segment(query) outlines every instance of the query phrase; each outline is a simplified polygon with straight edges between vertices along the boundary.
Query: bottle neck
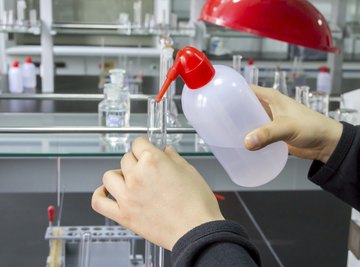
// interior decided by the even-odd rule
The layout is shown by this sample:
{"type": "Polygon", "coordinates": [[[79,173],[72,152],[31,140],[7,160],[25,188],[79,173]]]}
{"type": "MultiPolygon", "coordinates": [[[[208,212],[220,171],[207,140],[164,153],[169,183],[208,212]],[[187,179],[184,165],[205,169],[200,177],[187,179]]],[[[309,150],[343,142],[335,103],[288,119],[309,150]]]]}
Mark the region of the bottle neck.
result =
{"type": "Polygon", "coordinates": [[[121,95],[121,86],[120,86],[116,84],[105,84],[104,91],[104,99],[107,100],[114,101],[120,99],[121,95]]]}

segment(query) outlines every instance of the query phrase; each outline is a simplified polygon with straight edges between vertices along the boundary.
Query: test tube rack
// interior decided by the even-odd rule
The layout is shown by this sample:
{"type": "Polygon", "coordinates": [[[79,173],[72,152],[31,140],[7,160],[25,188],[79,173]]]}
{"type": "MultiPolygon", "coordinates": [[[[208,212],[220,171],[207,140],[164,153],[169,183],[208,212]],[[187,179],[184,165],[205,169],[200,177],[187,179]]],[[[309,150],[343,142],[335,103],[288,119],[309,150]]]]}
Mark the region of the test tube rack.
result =
{"type": "Polygon", "coordinates": [[[102,226],[75,226],[59,227],[61,235],[53,235],[53,229],[58,227],[48,227],[45,234],[45,239],[50,241],[57,240],[61,240],[62,251],[60,267],[97,267],[104,266],[111,267],[115,266],[130,267],[138,267],[142,266],[151,260],[152,256],[144,254],[136,254],[135,251],[134,245],[137,240],[145,242],[145,240],[132,232],[120,226],[109,226],[106,225],[102,226]],[[84,235],[87,235],[88,239],[88,243],[85,250],[82,242],[84,242],[84,235]]]}

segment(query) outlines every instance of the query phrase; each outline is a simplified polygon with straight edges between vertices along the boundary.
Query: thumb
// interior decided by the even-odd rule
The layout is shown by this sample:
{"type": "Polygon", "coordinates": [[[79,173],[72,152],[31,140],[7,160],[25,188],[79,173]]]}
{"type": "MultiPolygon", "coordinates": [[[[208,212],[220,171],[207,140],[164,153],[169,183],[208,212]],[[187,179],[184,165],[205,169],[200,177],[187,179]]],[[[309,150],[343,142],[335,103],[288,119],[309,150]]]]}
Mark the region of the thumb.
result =
{"type": "Polygon", "coordinates": [[[293,130],[294,129],[289,122],[288,123],[285,119],[283,120],[274,121],[261,127],[254,130],[246,135],[244,139],[245,146],[248,150],[252,150],[252,151],[260,149],[270,144],[281,140],[287,142],[290,136],[292,136],[293,130]]]}

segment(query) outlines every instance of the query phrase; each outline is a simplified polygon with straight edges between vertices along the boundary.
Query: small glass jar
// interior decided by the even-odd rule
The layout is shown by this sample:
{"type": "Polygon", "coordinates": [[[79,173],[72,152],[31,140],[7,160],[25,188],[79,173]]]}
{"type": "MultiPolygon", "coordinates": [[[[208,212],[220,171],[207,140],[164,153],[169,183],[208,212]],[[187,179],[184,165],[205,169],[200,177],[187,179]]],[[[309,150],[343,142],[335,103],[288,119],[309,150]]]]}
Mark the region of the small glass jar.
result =
{"type": "MultiPolygon", "coordinates": [[[[130,115],[130,96],[128,88],[124,86],[123,79],[119,81],[122,82],[105,84],[104,89],[104,100],[99,103],[98,107],[99,125],[107,127],[129,127],[130,115]]],[[[129,134],[117,133],[109,133],[104,135],[103,136],[105,142],[112,144],[116,144],[126,142],[128,138],[129,134]]]]}

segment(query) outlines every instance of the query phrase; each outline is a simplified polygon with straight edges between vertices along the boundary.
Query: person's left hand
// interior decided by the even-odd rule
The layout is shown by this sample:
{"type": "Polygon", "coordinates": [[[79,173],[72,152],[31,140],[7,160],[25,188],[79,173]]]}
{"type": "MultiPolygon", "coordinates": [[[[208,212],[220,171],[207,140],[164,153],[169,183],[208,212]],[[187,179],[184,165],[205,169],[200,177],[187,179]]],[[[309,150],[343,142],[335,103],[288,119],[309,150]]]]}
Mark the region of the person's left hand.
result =
{"type": "Polygon", "coordinates": [[[133,142],[132,151],[124,155],[121,161],[121,170],[112,170],[105,173],[103,179],[103,184],[93,193],[92,206],[94,210],[118,223],[148,240],[167,249],[171,250],[177,240],[190,230],[201,224],[211,221],[224,219],[220,211],[216,198],[207,184],[199,173],[171,147],[167,147],[164,152],[156,148],[145,137],[140,137],[133,142]],[[109,193],[113,196],[115,200],[108,198],[109,193]]]}

